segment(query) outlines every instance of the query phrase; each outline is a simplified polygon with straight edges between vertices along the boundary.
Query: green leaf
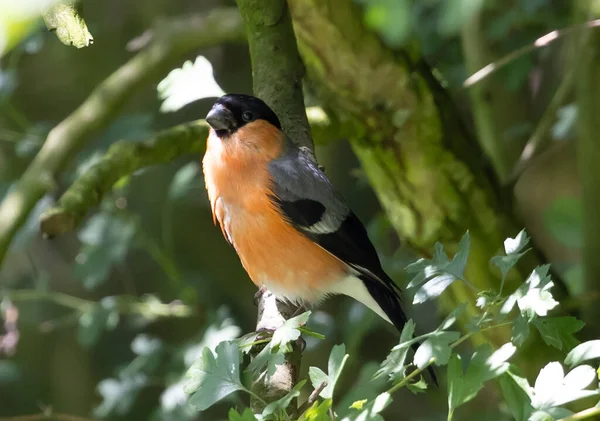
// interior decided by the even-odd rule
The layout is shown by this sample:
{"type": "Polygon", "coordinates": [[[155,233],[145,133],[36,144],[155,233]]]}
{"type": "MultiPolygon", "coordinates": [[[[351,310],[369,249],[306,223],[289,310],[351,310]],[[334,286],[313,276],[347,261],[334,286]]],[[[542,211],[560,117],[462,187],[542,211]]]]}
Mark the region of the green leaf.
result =
{"type": "Polygon", "coordinates": [[[202,358],[191,366],[186,375],[189,379],[189,381],[184,388],[187,393],[192,395],[189,401],[191,405],[202,411],[208,408],[218,401],[236,391],[242,390],[248,392],[241,382],[239,369],[240,361],[240,352],[237,343],[233,341],[227,341],[219,344],[215,349],[216,357],[209,348],[205,348],[202,354],[202,358]]]}
{"type": "Polygon", "coordinates": [[[306,324],[312,312],[308,311],[300,315],[285,321],[280,327],[276,329],[271,340],[270,345],[272,347],[278,346],[286,352],[290,352],[291,350],[289,343],[296,340],[300,337],[301,333],[298,328],[306,324]]]}
{"type": "Polygon", "coordinates": [[[383,362],[379,370],[374,375],[375,378],[387,375],[391,376],[392,380],[396,380],[397,376],[403,374],[405,366],[405,362],[410,345],[410,344],[405,343],[413,339],[415,328],[415,322],[410,318],[404,326],[400,336],[399,345],[394,347],[383,362]]]}
{"type": "Polygon", "coordinates": [[[450,344],[455,341],[460,337],[460,333],[453,331],[444,331],[440,332],[436,332],[436,335],[428,338],[420,345],[415,354],[414,359],[414,364],[420,369],[425,368],[431,359],[435,359],[434,363],[439,366],[445,365],[450,357],[451,351],[450,344]]]}
{"type": "Polygon", "coordinates": [[[544,341],[548,344],[560,350],[564,348],[568,349],[572,349],[579,343],[573,334],[581,330],[585,324],[585,323],[575,318],[576,317],[549,317],[538,319],[534,319],[533,323],[539,331],[544,341]]]}
{"type": "Polygon", "coordinates": [[[379,415],[392,401],[390,394],[385,392],[378,395],[374,400],[370,400],[367,404],[363,405],[361,410],[353,410],[346,415],[341,421],[384,421],[382,417],[379,415]]]}
{"type": "Polygon", "coordinates": [[[565,360],[565,364],[566,364],[572,367],[577,365],[585,361],[593,359],[600,358],[600,340],[591,340],[583,343],[577,346],[572,350],[570,351],[565,360]]]}
{"type": "Polygon", "coordinates": [[[443,293],[457,278],[451,274],[446,273],[438,276],[435,276],[424,284],[424,285],[415,292],[413,300],[413,304],[420,304],[437,297],[443,293]]]}
{"type": "Polygon", "coordinates": [[[453,326],[457,319],[463,314],[464,314],[467,308],[467,302],[461,304],[451,312],[436,330],[440,331],[448,329],[453,326]]]}
{"type": "Polygon", "coordinates": [[[266,375],[271,376],[275,373],[277,365],[282,365],[285,361],[285,357],[283,351],[278,347],[273,348],[268,343],[251,361],[245,371],[248,372],[253,372],[257,374],[267,365],[266,375]]]}
{"type": "Polygon", "coordinates": [[[523,230],[514,238],[507,238],[504,242],[505,256],[500,255],[492,257],[490,261],[501,270],[503,280],[509,271],[528,250],[522,252],[520,251],[529,243],[529,238],[525,230],[523,230]]]}
{"type": "Polygon", "coordinates": [[[179,169],[174,176],[169,187],[168,194],[168,198],[171,200],[176,200],[184,196],[193,182],[199,179],[200,167],[198,163],[194,161],[192,161],[179,169]]]}
{"type": "Polygon", "coordinates": [[[225,94],[225,93],[215,80],[211,63],[203,56],[198,56],[193,63],[189,60],[184,63],[181,68],[173,69],[157,86],[158,96],[163,102],[159,110],[164,113],[176,111],[193,102],[200,99],[213,97],[217,98],[225,94]]]}
{"type": "Polygon", "coordinates": [[[78,343],[85,347],[90,347],[96,344],[99,340],[102,334],[109,326],[109,322],[112,312],[98,305],[92,311],[83,313],[79,318],[78,335],[78,343]]]}
{"type": "Polygon", "coordinates": [[[334,389],[337,382],[347,360],[349,355],[345,353],[345,344],[333,346],[329,359],[328,366],[328,374],[325,374],[323,371],[316,367],[309,367],[309,377],[314,388],[317,388],[322,382],[326,382],[327,386],[321,391],[320,396],[326,399],[331,399],[333,396],[334,389]]]}
{"type": "Polygon", "coordinates": [[[515,319],[513,323],[512,330],[512,335],[511,339],[512,343],[519,347],[523,345],[530,333],[530,329],[528,321],[521,313],[515,319]]]}
{"type": "Polygon", "coordinates": [[[368,362],[361,367],[358,377],[354,384],[349,388],[347,393],[341,398],[336,406],[335,411],[338,415],[341,418],[345,417],[350,411],[352,404],[360,400],[373,400],[378,394],[382,392],[387,384],[387,378],[384,376],[373,378],[378,368],[378,364],[374,362],[368,362]]]}
{"type": "Polygon", "coordinates": [[[289,406],[293,399],[297,398],[300,394],[300,390],[305,384],[307,380],[302,380],[287,394],[279,400],[269,403],[264,409],[262,413],[263,418],[269,415],[279,413],[284,410],[289,406]]]}
{"type": "Polygon", "coordinates": [[[507,274],[518,261],[526,252],[521,253],[513,254],[503,256],[498,255],[491,258],[490,262],[500,269],[503,278],[505,278],[507,274]]]}
{"type": "Polygon", "coordinates": [[[568,197],[559,197],[553,201],[543,214],[545,224],[554,238],[568,247],[576,248],[580,248],[582,243],[582,203],[580,199],[568,197]]]}
{"type": "Polygon", "coordinates": [[[417,382],[413,383],[409,383],[408,382],[407,387],[413,394],[423,393],[426,391],[428,386],[426,381],[421,377],[417,382]]]}
{"type": "MultiPolygon", "coordinates": [[[[511,414],[516,421],[527,421],[533,411],[533,408],[531,404],[531,400],[528,394],[515,379],[513,375],[508,372],[499,377],[500,386],[503,393],[504,399],[511,414]]],[[[522,381],[527,382],[525,378],[520,378],[522,381]]]]}
{"type": "Polygon", "coordinates": [[[328,412],[331,407],[332,403],[332,399],[326,399],[319,403],[318,401],[313,403],[313,405],[303,413],[299,419],[299,421],[331,421],[328,412]]]}
{"type": "Polygon", "coordinates": [[[113,266],[124,261],[137,229],[137,225],[134,220],[115,216],[105,213],[99,213],[90,218],[86,224],[79,232],[78,236],[84,244],[80,253],[75,259],[74,269],[74,276],[82,281],[84,286],[89,289],[93,289],[102,283],[108,276],[113,266]]]}
{"type": "Polygon", "coordinates": [[[507,343],[493,353],[489,344],[481,345],[470,359],[466,372],[463,372],[461,358],[456,354],[452,354],[448,364],[448,382],[449,394],[448,398],[449,410],[452,412],[461,405],[473,399],[483,387],[485,382],[499,376],[507,371],[509,367],[508,359],[513,355],[516,349],[511,343],[507,343]]]}
{"type": "Polygon", "coordinates": [[[464,272],[466,265],[470,247],[470,241],[469,232],[467,231],[462,238],[459,244],[457,252],[451,262],[444,251],[442,246],[439,242],[435,244],[434,257],[430,260],[421,259],[414,263],[406,267],[407,272],[415,274],[408,286],[408,289],[418,288],[414,294],[413,301],[414,304],[419,304],[441,295],[455,280],[460,279],[464,280],[464,272]]]}
{"type": "Polygon", "coordinates": [[[231,408],[228,414],[228,420],[231,421],[257,421],[257,420],[250,408],[245,408],[244,412],[240,415],[235,409],[231,408]]]}

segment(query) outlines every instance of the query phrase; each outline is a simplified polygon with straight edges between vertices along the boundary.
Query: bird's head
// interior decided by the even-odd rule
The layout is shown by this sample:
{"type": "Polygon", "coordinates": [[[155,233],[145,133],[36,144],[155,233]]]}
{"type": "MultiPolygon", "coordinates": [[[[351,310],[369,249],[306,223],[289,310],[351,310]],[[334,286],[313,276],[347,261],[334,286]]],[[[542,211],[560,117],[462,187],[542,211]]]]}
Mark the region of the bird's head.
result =
{"type": "Polygon", "coordinates": [[[258,98],[249,95],[239,94],[228,94],[219,98],[206,116],[206,120],[219,137],[224,138],[236,133],[241,128],[259,121],[268,122],[281,131],[281,125],[278,118],[268,105],[258,98]]]}

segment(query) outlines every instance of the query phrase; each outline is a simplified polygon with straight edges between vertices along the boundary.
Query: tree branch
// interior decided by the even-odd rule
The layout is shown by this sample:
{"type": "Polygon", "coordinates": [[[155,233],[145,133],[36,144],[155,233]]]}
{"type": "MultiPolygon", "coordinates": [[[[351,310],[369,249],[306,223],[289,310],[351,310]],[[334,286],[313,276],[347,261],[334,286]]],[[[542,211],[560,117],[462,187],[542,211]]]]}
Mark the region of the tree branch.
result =
{"type": "MultiPolygon", "coordinates": [[[[298,144],[312,151],[313,144],[306,115],[302,89],[302,78],[304,74],[304,68],[299,55],[286,0],[236,0],[246,28],[253,71],[253,87],[254,93],[272,107],[281,120],[284,131],[298,144]]],[[[286,355],[286,360],[284,364],[277,366],[276,371],[272,376],[261,375],[253,382],[252,391],[269,401],[280,398],[290,391],[297,381],[301,352],[296,346],[294,351],[286,355]]],[[[273,329],[278,327],[296,311],[292,305],[279,303],[270,292],[264,292],[259,302],[258,328],[273,329]]],[[[251,404],[254,413],[261,412],[264,405],[254,399],[251,404]]]]}
{"type": "MultiPolygon", "coordinates": [[[[184,304],[176,302],[168,303],[163,303],[153,299],[147,300],[141,300],[136,297],[122,296],[106,297],[114,300],[114,310],[122,314],[135,314],[143,316],[149,319],[154,319],[158,317],[177,317],[179,318],[191,316],[193,312],[191,308],[184,304]]],[[[101,303],[70,295],[59,292],[45,291],[30,289],[24,289],[20,290],[9,290],[0,292],[0,299],[8,298],[11,302],[42,301],[48,301],[61,306],[83,313],[92,311],[96,308],[101,305],[101,303]]]]}
{"type": "Polygon", "coordinates": [[[116,71],[94,90],[82,105],[52,130],[43,146],[15,186],[0,205],[0,265],[15,234],[25,221],[31,210],[43,195],[55,188],[55,181],[72,156],[80,150],[91,138],[92,134],[108,124],[119,111],[127,98],[150,81],[167,70],[173,59],[193,49],[211,46],[226,42],[243,40],[243,31],[238,11],[232,8],[215,10],[201,17],[194,17],[178,20],[161,27],[154,35],[153,42],[116,71]]]}
{"type": "Polygon", "coordinates": [[[119,179],[147,166],[167,163],[185,154],[192,153],[200,153],[204,150],[206,138],[208,134],[208,127],[203,120],[179,125],[161,132],[149,141],[142,143],[135,143],[127,141],[119,141],[113,144],[99,161],[91,166],[86,172],[73,183],[54,206],[43,213],[40,219],[40,228],[43,235],[50,237],[74,230],[84,219],[89,209],[99,205],[103,197],[119,179]]]}

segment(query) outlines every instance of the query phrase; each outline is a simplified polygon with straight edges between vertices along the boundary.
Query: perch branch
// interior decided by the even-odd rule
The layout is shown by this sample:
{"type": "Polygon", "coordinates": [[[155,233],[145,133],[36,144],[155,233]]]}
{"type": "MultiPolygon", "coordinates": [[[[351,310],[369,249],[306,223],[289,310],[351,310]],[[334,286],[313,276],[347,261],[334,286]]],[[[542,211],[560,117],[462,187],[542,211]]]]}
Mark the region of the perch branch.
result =
{"type": "MultiPolygon", "coordinates": [[[[281,120],[283,129],[299,145],[312,151],[313,145],[304,103],[302,88],[302,79],[304,75],[304,67],[299,55],[287,2],[283,0],[236,0],[239,9],[246,28],[253,72],[253,87],[254,93],[272,107],[281,120]]],[[[299,348],[295,346],[293,352],[286,354],[286,361],[277,367],[275,373],[271,376],[262,375],[253,381],[252,391],[266,401],[277,399],[289,392],[297,381],[301,355],[299,348]]],[[[259,300],[258,327],[273,329],[278,327],[296,311],[292,305],[279,303],[270,292],[265,291],[259,300]]],[[[254,398],[251,402],[252,410],[257,413],[262,411],[264,404],[254,398]]]]}
{"type": "Polygon", "coordinates": [[[13,189],[6,196],[0,206],[0,264],[14,236],[26,220],[30,212],[40,198],[55,188],[55,181],[71,158],[91,139],[91,135],[109,123],[132,94],[168,69],[174,59],[191,50],[220,44],[224,42],[243,40],[243,32],[239,13],[234,8],[213,10],[205,15],[182,19],[166,24],[157,30],[150,45],[135,56],[110,76],[93,91],[83,104],[51,131],[42,147],[13,189]]]}

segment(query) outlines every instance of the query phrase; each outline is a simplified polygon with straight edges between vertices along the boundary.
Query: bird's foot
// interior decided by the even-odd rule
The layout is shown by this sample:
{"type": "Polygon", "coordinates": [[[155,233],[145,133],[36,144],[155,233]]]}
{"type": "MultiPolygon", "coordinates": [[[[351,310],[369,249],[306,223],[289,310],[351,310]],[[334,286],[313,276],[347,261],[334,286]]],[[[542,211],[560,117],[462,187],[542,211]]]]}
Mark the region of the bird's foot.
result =
{"type": "Polygon", "coordinates": [[[275,331],[275,329],[264,328],[260,328],[256,330],[257,338],[255,339],[260,340],[267,339],[271,339],[275,331]]]}
{"type": "Polygon", "coordinates": [[[258,291],[254,294],[254,304],[257,306],[264,293],[265,293],[267,289],[266,286],[262,285],[264,286],[259,287],[258,291]]]}

